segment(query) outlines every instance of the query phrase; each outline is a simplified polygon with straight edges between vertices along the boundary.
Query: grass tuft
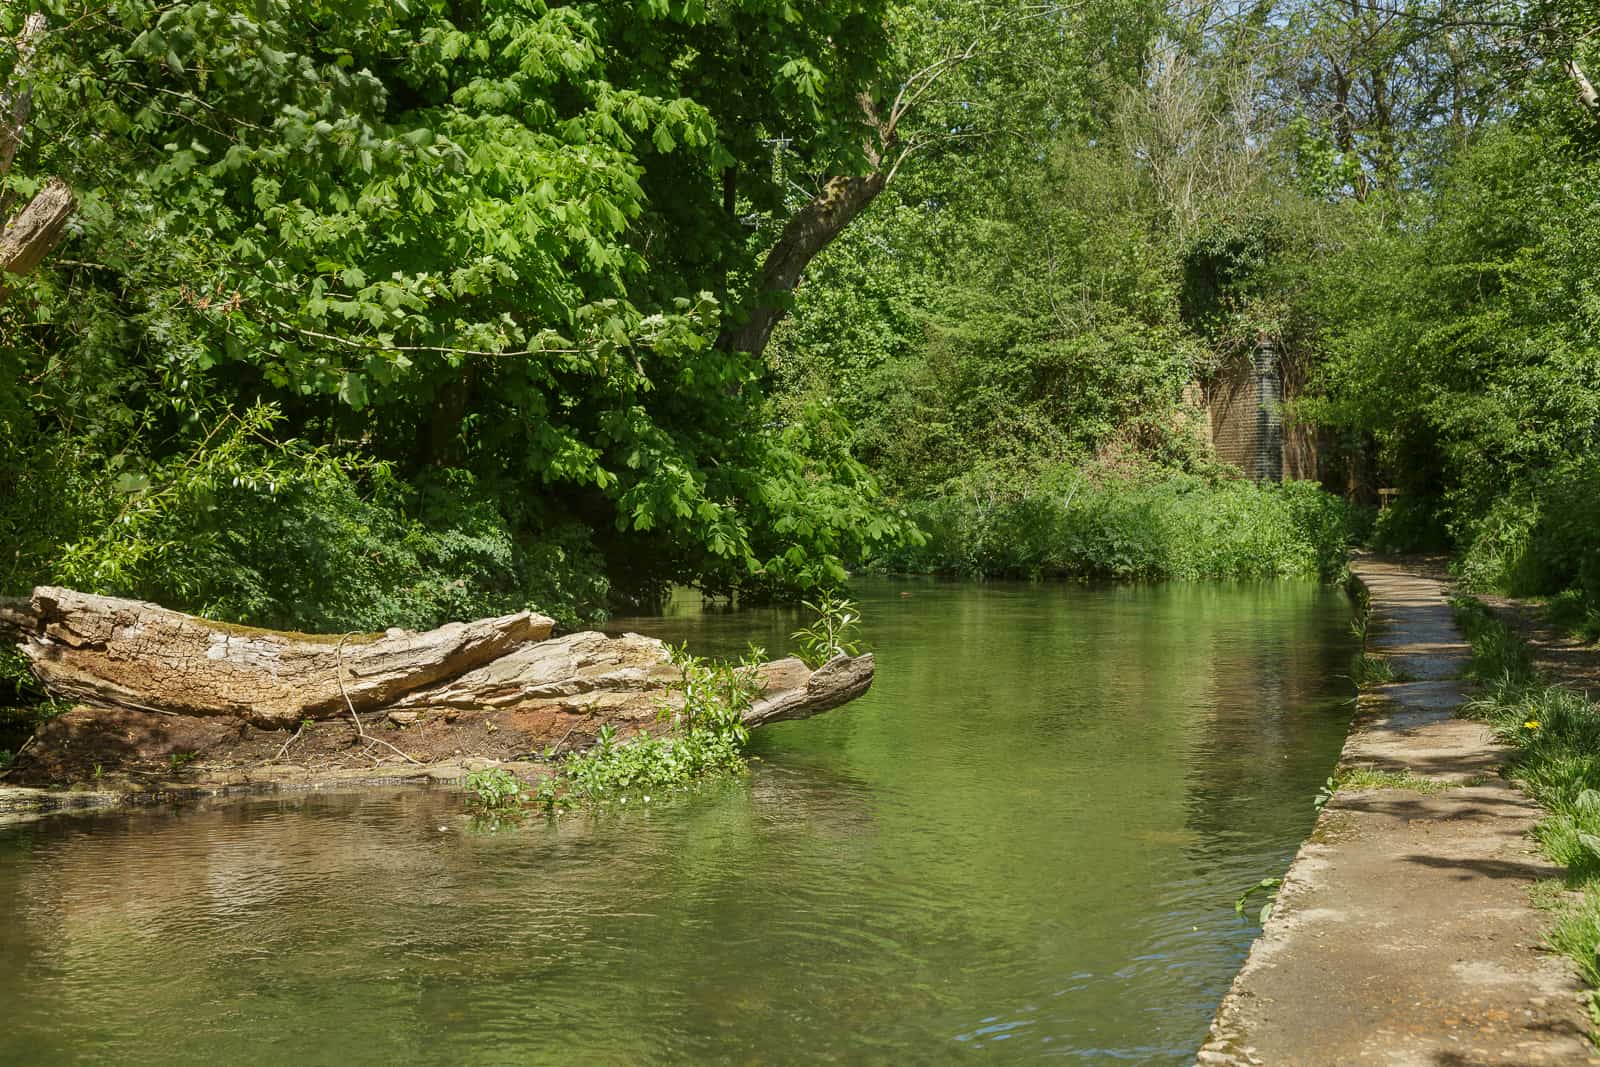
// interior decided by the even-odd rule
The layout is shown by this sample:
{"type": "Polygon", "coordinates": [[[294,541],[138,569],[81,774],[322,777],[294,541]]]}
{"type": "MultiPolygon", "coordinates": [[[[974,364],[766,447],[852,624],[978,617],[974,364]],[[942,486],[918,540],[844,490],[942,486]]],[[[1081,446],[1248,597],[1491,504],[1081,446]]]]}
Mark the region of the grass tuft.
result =
{"type": "Polygon", "coordinates": [[[1425,777],[1410,771],[1387,771],[1370,768],[1353,768],[1339,773],[1335,778],[1335,788],[1339,790],[1378,789],[1401,789],[1427,794],[1439,793],[1452,789],[1482,784],[1488,780],[1484,775],[1462,780],[1451,780],[1425,777]]]}

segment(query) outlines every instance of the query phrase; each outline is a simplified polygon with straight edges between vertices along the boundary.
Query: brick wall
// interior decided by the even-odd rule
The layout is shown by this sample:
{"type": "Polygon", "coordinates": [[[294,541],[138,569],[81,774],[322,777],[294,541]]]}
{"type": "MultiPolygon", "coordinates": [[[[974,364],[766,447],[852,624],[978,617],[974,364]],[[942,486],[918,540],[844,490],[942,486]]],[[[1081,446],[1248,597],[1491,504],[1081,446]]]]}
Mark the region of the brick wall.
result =
{"type": "Polygon", "coordinates": [[[1243,355],[1221,368],[1205,389],[1206,405],[1210,415],[1212,439],[1218,458],[1253,476],[1259,447],[1259,415],[1260,399],[1252,360],[1243,355]]]}
{"type": "Polygon", "coordinates": [[[1265,340],[1254,352],[1243,353],[1219,369],[1204,390],[1204,404],[1210,419],[1210,436],[1218,457],[1252,479],[1277,481],[1286,478],[1314,479],[1318,476],[1315,435],[1305,427],[1283,425],[1280,411],[1285,385],[1276,350],[1265,340]]]}

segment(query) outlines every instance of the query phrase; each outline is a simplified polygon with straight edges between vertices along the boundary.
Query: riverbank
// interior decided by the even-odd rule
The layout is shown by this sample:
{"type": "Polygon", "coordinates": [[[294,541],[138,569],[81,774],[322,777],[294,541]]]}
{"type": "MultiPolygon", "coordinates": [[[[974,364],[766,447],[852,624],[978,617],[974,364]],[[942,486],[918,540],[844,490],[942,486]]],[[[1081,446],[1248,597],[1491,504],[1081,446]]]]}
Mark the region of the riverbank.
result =
{"type": "MultiPolygon", "coordinates": [[[[1315,820],[1308,801],[1337,756],[1350,716],[1340,675],[1356,648],[1342,591],[1305,582],[1120,585],[861,580],[855,588],[880,670],[861,700],[813,719],[752,730],[750,773],[552,819],[478,817],[452,786],[320,788],[61,816],[0,829],[0,899],[17,902],[0,923],[0,1001],[9,1005],[0,1063],[69,1064],[119,1034],[112,1056],[135,1067],[240,1062],[471,1061],[489,1046],[534,1063],[555,1047],[579,1062],[717,1064],[736,1051],[755,1063],[1033,1062],[1053,1058],[1178,1067],[1190,1060],[1255,931],[1232,914],[1238,888],[1283,870],[1315,820]],[[184,1005],[209,1004],[228,1026],[185,1027],[184,1005]]],[[[751,640],[774,650],[804,621],[783,607],[701,611],[689,596],[680,614],[618,623],[715,656],[733,656],[751,640]]],[[[383,735],[406,747],[411,729],[383,735]]]]}
{"type": "Polygon", "coordinates": [[[1514,749],[1495,743],[1485,724],[1456,718],[1471,650],[1453,618],[1446,582],[1401,564],[1366,558],[1351,568],[1368,593],[1367,652],[1382,659],[1396,680],[1364,690],[1339,765],[1344,779],[1385,788],[1335,788],[1284,878],[1273,911],[1217,1014],[1199,1061],[1203,1065],[1386,1064],[1566,1064],[1600,1062],[1589,1040],[1582,985],[1570,963],[1542,949],[1548,918],[1530,899],[1535,883],[1560,877],[1561,869],[1536,854],[1530,835],[1541,814],[1539,807],[1499,773],[1514,749]]]}
{"type": "Polygon", "coordinates": [[[1121,474],[1063,466],[1017,483],[974,478],[947,488],[942,496],[908,502],[907,510],[927,536],[881,556],[875,564],[887,573],[948,575],[972,578],[1055,578],[1157,581],[1309,579],[1329,581],[1340,577],[1360,516],[1341,499],[1310,482],[1256,483],[1237,478],[1204,477],[1172,471],[1121,474]]]}
{"type": "MultiPolygon", "coordinates": [[[[41,586],[27,599],[0,601],[0,635],[16,638],[42,684],[66,711],[46,718],[0,774],[0,813],[17,814],[262,791],[378,782],[453,781],[490,766],[527,782],[566,776],[573,755],[587,749],[624,761],[618,787],[639,780],[658,786],[697,778],[710,762],[736,761],[750,730],[774,722],[810,717],[854,700],[871,687],[875,660],[850,642],[855,618],[847,602],[826,602],[825,635],[807,627],[795,634],[807,659],[753,657],[735,665],[715,665],[642,635],[587,632],[551,637],[552,620],[525,612],[417,633],[396,629],[372,635],[308,635],[221,623],[140,602],[41,586]]],[[[562,800],[562,784],[545,781],[539,787],[548,804],[562,800]]],[[[585,781],[590,797],[606,783],[585,781]]]]}

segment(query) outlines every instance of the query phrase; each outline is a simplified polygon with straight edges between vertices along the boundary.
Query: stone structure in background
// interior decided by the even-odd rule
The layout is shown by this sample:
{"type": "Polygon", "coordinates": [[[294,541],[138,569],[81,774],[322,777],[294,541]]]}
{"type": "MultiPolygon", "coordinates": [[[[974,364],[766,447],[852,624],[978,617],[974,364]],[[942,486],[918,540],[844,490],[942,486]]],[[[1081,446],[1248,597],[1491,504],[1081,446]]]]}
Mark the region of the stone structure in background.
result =
{"type": "Polygon", "coordinates": [[[1192,387],[1188,395],[1197,401],[1206,414],[1205,429],[1218,457],[1258,482],[1318,478],[1318,449],[1312,430],[1283,422],[1282,409],[1284,401],[1293,397],[1296,385],[1287,373],[1279,348],[1271,336],[1260,335],[1254,348],[1220,369],[1206,387],[1192,387]]]}

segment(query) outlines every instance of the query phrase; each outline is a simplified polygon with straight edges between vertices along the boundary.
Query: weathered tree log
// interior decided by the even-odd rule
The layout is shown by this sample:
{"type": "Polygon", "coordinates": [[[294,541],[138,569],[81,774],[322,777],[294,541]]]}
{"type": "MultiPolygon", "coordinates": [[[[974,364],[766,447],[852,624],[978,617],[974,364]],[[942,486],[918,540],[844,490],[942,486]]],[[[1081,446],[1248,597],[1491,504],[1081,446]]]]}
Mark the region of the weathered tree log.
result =
{"type": "Polygon", "coordinates": [[[405,694],[486,663],[522,645],[549,636],[553,620],[526,612],[469,623],[453,623],[423,634],[394,631],[379,635],[313,636],[220,624],[143,602],[86,594],[63,588],[36,588],[28,605],[28,627],[21,647],[41,681],[56,695],[74,701],[188,715],[231,715],[265,727],[348,714],[346,699],[358,712],[383,708],[405,694]]]}
{"type": "MultiPolygon", "coordinates": [[[[141,602],[41,586],[29,599],[0,602],[0,630],[10,630],[45,685],[58,696],[85,704],[191,716],[232,716],[269,729],[359,712],[512,712],[527,716],[582,716],[584,722],[611,722],[627,733],[655,727],[663,708],[682,706],[674,686],[681,676],[662,641],[634,634],[613,637],[589,631],[551,639],[552,620],[529,612],[446,626],[423,634],[394,630],[382,635],[304,635],[222,624],[141,602]]],[[[744,717],[750,726],[815,715],[864,694],[873,678],[873,658],[840,656],[814,672],[797,659],[778,660],[758,668],[764,690],[744,717]]]]}

